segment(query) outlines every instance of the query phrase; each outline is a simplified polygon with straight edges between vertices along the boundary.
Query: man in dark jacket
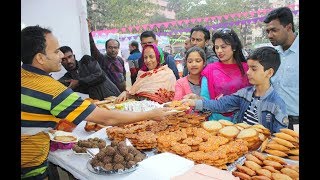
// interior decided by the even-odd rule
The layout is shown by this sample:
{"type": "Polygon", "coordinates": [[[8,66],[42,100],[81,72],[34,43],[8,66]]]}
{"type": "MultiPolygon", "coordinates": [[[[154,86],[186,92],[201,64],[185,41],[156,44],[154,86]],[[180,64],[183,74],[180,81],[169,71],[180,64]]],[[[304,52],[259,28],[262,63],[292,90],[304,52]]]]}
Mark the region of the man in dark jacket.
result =
{"type": "Polygon", "coordinates": [[[136,80],[137,74],[139,69],[138,59],[141,58],[141,52],[139,50],[139,45],[137,41],[131,41],[129,45],[130,54],[128,58],[128,62],[131,75],[131,82],[133,85],[136,80]]]}
{"type": "Polygon", "coordinates": [[[90,98],[95,99],[102,100],[107,97],[112,96],[117,96],[121,93],[116,86],[110,80],[102,70],[99,65],[95,59],[88,55],[84,55],[79,62],[75,58],[75,56],[71,48],[67,46],[63,46],[59,48],[64,54],[64,56],[61,63],[67,71],[64,76],[59,79],[61,83],[75,91],[83,93],[88,94],[90,98]]]}

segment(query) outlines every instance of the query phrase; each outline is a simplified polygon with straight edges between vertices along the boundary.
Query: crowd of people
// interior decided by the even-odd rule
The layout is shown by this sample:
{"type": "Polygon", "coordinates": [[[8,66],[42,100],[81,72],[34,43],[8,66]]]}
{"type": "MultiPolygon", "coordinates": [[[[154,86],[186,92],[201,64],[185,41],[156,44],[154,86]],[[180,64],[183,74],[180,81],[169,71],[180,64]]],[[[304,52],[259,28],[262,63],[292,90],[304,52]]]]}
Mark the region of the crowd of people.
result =
{"type": "Polygon", "coordinates": [[[129,43],[130,55],[128,59],[131,76],[132,87],[126,87],[126,72],[123,59],[118,56],[120,43],[117,39],[108,39],[105,44],[106,54],[102,54],[97,48],[93,40],[90,27],[89,32],[91,56],[85,55],[77,62],[71,48],[67,46],[60,46],[59,41],[51,30],[38,26],[28,26],[21,30],[21,106],[21,178],[43,179],[48,177],[48,158],[50,139],[45,130],[54,128],[62,118],[77,125],[82,121],[89,121],[108,126],[121,125],[149,119],[160,121],[174,112],[169,112],[170,108],[158,108],[145,112],[131,112],[107,110],[98,107],[87,100],[82,99],[76,92],[80,92],[88,94],[90,98],[101,100],[110,96],[117,96],[115,102],[120,103],[130,98],[138,100],[151,100],[162,104],[174,100],[180,100],[194,109],[190,112],[207,112],[211,113],[209,120],[225,119],[236,123],[244,122],[248,124],[262,124],[273,132],[278,132],[280,128],[288,127],[292,129],[299,124],[299,35],[295,32],[292,11],[286,7],[281,7],[270,11],[264,20],[268,39],[274,47],[262,47],[255,49],[247,58],[243,53],[243,47],[239,38],[235,31],[229,28],[222,28],[214,31],[211,36],[209,31],[205,27],[198,25],[191,29],[190,36],[185,43],[186,52],[183,75],[180,79],[173,56],[159,48],[155,33],[151,31],[144,31],[140,36],[141,53],[138,42],[134,41],[129,43]],[[58,80],[53,79],[48,73],[61,71],[61,65],[67,70],[66,74],[58,80]],[[212,39],[213,49],[209,48],[207,43],[212,39]]]}

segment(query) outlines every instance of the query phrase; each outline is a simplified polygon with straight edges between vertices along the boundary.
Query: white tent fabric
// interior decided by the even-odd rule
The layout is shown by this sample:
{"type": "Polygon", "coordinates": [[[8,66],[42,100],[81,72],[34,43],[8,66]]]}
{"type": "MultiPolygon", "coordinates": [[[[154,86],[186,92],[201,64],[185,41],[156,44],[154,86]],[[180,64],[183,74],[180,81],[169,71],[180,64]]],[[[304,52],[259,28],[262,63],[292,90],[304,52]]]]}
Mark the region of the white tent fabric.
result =
{"type": "MultiPolygon", "coordinates": [[[[59,40],[61,46],[70,46],[73,50],[77,60],[79,60],[83,55],[88,54],[90,55],[90,49],[88,33],[87,22],[86,20],[87,16],[87,4],[86,0],[21,0],[21,27],[36,25],[51,29],[53,33],[59,40]]],[[[56,79],[60,78],[66,71],[63,67],[62,70],[59,72],[52,73],[52,77],[56,79]]]]}

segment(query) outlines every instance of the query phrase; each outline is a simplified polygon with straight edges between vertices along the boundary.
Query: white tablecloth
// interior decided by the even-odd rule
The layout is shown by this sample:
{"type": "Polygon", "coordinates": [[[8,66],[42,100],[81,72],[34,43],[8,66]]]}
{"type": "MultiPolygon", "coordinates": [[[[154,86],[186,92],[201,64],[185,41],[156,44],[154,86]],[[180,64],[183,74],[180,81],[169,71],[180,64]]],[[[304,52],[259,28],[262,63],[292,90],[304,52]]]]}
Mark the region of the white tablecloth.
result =
{"type": "MultiPolygon", "coordinates": [[[[86,165],[90,158],[88,154],[79,155],[74,153],[72,150],[58,150],[49,153],[48,159],[53,163],[63,168],[71,173],[75,178],[83,180],[97,180],[108,179],[135,180],[169,180],[171,177],[182,174],[194,166],[194,162],[174,154],[168,153],[163,153],[156,155],[152,152],[146,152],[149,158],[139,163],[139,166],[136,171],[130,173],[124,174],[102,175],[97,174],[93,173],[88,170],[86,165]]],[[[85,132],[84,127],[86,122],[84,121],[75,128],[73,132],[79,139],[87,139],[91,137],[98,137],[106,140],[107,144],[110,144],[110,140],[108,138],[106,132],[106,128],[101,129],[97,132],[85,132]]]]}

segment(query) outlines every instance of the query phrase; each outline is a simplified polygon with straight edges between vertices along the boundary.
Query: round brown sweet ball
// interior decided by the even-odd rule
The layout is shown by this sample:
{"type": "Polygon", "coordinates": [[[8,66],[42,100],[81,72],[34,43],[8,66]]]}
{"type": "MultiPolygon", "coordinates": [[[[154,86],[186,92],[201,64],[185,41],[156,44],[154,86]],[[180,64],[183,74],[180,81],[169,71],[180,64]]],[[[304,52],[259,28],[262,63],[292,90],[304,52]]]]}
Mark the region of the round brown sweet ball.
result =
{"type": "MultiPolygon", "coordinates": [[[[132,146],[128,146],[128,152],[132,154],[133,154],[133,153],[136,149],[132,146]]],[[[135,155],[135,154],[134,153],[134,155],[135,155]]]]}
{"type": "Polygon", "coordinates": [[[118,148],[120,146],[124,146],[125,147],[126,145],[125,141],[120,141],[118,145],[118,148]]]}
{"type": "Polygon", "coordinates": [[[96,137],[92,139],[94,140],[92,141],[99,141],[101,139],[97,137],[96,137]]]}
{"type": "Polygon", "coordinates": [[[124,157],[119,154],[116,154],[113,158],[113,162],[118,163],[122,163],[120,162],[124,161],[124,157]]]}
{"type": "Polygon", "coordinates": [[[77,153],[77,149],[78,151],[80,147],[76,144],[74,146],[73,144],[72,150],[76,151],[77,153]]]}
{"type": "MultiPolygon", "coordinates": [[[[106,147],[101,149],[98,151],[106,154],[107,152],[107,151],[106,147]]],[[[111,147],[110,145],[109,147],[111,147]]]]}
{"type": "Polygon", "coordinates": [[[104,167],[104,163],[100,161],[97,163],[97,167],[104,167]]]}
{"type": "Polygon", "coordinates": [[[130,168],[136,164],[136,162],[134,161],[128,161],[126,167],[129,168],[130,168]]]}
{"type": "Polygon", "coordinates": [[[128,154],[128,148],[125,146],[119,146],[118,149],[119,153],[124,156],[126,154],[128,154]]]}
{"type": "Polygon", "coordinates": [[[77,152],[76,150],[77,153],[86,153],[86,148],[84,147],[81,148],[80,146],[77,152]]]}
{"type": "Polygon", "coordinates": [[[139,151],[138,155],[139,153],[140,157],[141,155],[144,160],[146,158],[146,154],[143,153],[139,151]]]}
{"type": "Polygon", "coordinates": [[[82,143],[85,141],[83,140],[79,140],[77,143],[78,146],[82,146],[82,143]]]}
{"type": "Polygon", "coordinates": [[[105,156],[103,160],[103,161],[106,165],[108,163],[112,163],[113,159],[113,157],[109,156],[105,156]]]}
{"type": "Polygon", "coordinates": [[[114,170],[118,170],[122,169],[123,170],[125,168],[122,164],[118,163],[114,165],[113,168],[114,170]]]}
{"type": "Polygon", "coordinates": [[[107,163],[106,165],[105,163],[104,169],[108,171],[114,170],[113,169],[113,164],[109,163],[107,163]]]}
{"type": "Polygon", "coordinates": [[[104,141],[102,141],[98,143],[98,148],[101,149],[105,147],[106,146],[106,142],[104,141]]]}
{"type": "Polygon", "coordinates": [[[119,143],[116,141],[112,141],[111,144],[112,147],[118,146],[119,143]]]}
{"type": "Polygon", "coordinates": [[[107,149],[103,152],[107,153],[105,154],[111,156],[115,154],[116,152],[114,148],[110,146],[104,149],[107,149]]]}
{"type": "Polygon", "coordinates": [[[143,160],[145,158],[141,155],[137,154],[134,158],[134,161],[139,162],[143,160]]]}
{"type": "Polygon", "coordinates": [[[83,141],[85,142],[82,142],[82,147],[85,147],[90,148],[91,147],[91,143],[87,141],[83,141]]]}
{"type": "Polygon", "coordinates": [[[97,156],[98,160],[102,161],[105,156],[105,154],[101,152],[100,151],[97,155],[96,153],[96,158],[97,156]]]}
{"type": "Polygon", "coordinates": [[[131,154],[129,153],[124,156],[126,161],[132,161],[134,158],[135,157],[131,154]]]}
{"type": "Polygon", "coordinates": [[[141,154],[141,152],[139,150],[135,149],[134,149],[132,153],[134,156],[139,155],[137,154],[141,154]]]}
{"type": "Polygon", "coordinates": [[[92,159],[90,163],[93,167],[97,167],[99,162],[99,160],[94,158],[95,159],[92,159]]]}

